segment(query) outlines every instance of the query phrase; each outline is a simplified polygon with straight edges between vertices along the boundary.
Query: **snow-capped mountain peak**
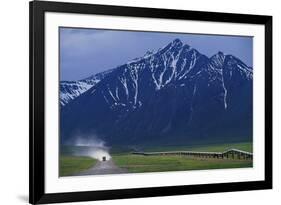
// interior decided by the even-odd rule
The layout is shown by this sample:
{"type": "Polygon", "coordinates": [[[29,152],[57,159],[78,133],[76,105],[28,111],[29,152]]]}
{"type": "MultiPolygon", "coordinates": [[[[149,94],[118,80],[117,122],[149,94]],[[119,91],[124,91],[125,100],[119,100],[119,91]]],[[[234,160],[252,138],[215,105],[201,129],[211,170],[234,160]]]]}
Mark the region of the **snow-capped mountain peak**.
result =
{"type": "Polygon", "coordinates": [[[212,65],[219,68],[222,68],[223,64],[224,64],[225,56],[223,52],[219,51],[218,53],[212,56],[210,60],[211,62],[210,61],[211,65],[212,65]]]}
{"type": "MultiPolygon", "coordinates": [[[[208,72],[210,82],[215,81],[217,79],[222,83],[223,89],[227,92],[226,88],[224,85],[224,77],[226,74],[231,77],[235,71],[239,71],[241,75],[248,79],[252,79],[252,70],[241,61],[232,55],[226,55],[221,51],[209,58],[201,54],[195,49],[184,43],[179,39],[175,39],[171,42],[156,52],[151,51],[147,51],[144,56],[135,59],[113,69],[89,77],[79,81],[61,81],[60,100],[62,107],[71,101],[98,84],[98,83],[104,79],[107,83],[107,87],[103,92],[103,97],[110,107],[130,105],[135,108],[139,107],[143,102],[139,99],[143,92],[139,89],[144,85],[140,85],[144,78],[148,78],[147,85],[153,85],[155,91],[158,91],[168,86],[180,84],[181,87],[188,83],[184,81],[194,81],[205,72],[208,72]],[[118,74],[117,81],[114,86],[108,86],[111,84],[112,78],[107,78],[105,77],[118,74]],[[124,99],[122,99],[121,95],[125,95],[124,99]]],[[[227,105],[226,100],[224,100],[225,109],[227,105]]],[[[95,88],[91,93],[96,93],[95,88]]]]}
{"type": "Polygon", "coordinates": [[[76,98],[85,92],[98,83],[106,76],[112,72],[112,70],[108,70],[91,76],[81,80],[73,81],[61,81],[60,84],[60,105],[63,106],[67,105],[68,103],[76,98]]]}
{"type": "Polygon", "coordinates": [[[76,132],[82,128],[84,133],[90,134],[94,132],[101,135],[108,143],[135,143],[154,140],[165,140],[169,143],[173,143],[191,140],[198,141],[211,138],[223,138],[224,142],[231,140],[242,141],[251,135],[252,103],[252,85],[253,69],[234,56],[219,52],[210,58],[194,49],[177,38],[164,47],[154,52],[149,52],[142,56],[117,67],[107,72],[94,75],[81,81],[69,82],[61,82],[61,105],[67,105],[61,107],[61,132],[63,139],[70,139],[76,132]],[[228,128],[227,133],[222,129],[228,128]],[[240,123],[235,123],[238,118],[240,123]]]}

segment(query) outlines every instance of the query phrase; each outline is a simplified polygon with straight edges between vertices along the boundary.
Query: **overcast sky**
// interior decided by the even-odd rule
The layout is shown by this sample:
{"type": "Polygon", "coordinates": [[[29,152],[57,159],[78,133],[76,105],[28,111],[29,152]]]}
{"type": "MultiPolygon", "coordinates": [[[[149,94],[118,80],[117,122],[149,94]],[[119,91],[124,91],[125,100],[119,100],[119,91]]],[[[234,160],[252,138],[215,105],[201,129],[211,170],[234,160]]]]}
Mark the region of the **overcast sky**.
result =
{"type": "Polygon", "coordinates": [[[177,38],[179,38],[183,43],[187,44],[209,57],[215,54],[219,51],[236,56],[249,66],[252,66],[253,62],[253,41],[252,37],[231,36],[211,35],[189,34],[150,32],[122,31],[111,30],[60,28],[60,74],[61,80],[79,80],[99,72],[113,68],[135,58],[143,56],[148,50],[157,50],[177,38]]]}

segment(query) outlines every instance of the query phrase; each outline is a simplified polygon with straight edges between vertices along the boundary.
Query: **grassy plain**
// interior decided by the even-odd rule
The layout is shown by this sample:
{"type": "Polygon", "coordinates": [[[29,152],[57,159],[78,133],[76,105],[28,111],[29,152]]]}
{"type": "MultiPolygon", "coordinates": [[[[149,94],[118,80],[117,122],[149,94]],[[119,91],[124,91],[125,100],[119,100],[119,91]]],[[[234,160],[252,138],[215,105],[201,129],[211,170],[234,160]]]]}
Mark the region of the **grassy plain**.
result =
{"type": "Polygon", "coordinates": [[[155,152],[160,151],[196,151],[215,152],[221,152],[225,151],[229,149],[237,149],[249,152],[251,152],[253,151],[253,147],[251,142],[243,142],[239,143],[233,143],[217,144],[201,145],[181,146],[174,146],[154,147],[146,147],[145,146],[144,151],[151,151],[155,152]]]}
{"type": "MultiPolygon", "coordinates": [[[[137,173],[138,172],[153,172],[172,171],[195,170],[217,169],[230,168],[244,168],[253,166],[252,160],[225,159],[203,158],[192,157],[182,156],[149,156],[135,155],[128,153],[113,154],[113,159],[119,167],[128,169],[131,172],[137,173]]],[[[193,151],[216,152],[222,152],[233,148],[245,151],[252,152],[252,143],[231,143],[227,144],[221,144],[189,146],[177,146],[155,147],[147,147],[142,150],[149,152],[170,151],[193,151]]]]}
{"type": "MultiPolygon", "coordinates": [[[[234,168],[245,168],[254,166],[252,160],[225,159],[203,158],[180,156],[146,156],[130,154],[136,150],[126,147],[113,147],[110,151],[113,160],[118,167],[125,168],[130,172],[134,173],[151,172],[176,171],[193,170],[219,169],[234,168]]],[[[60,167],[60,176],[69,176],[88,169],[96,164],[97,160],[90,157],[85,157],[73,156],[73,153],[83,150],[85,148],[81,147],[70,146],[61,148],[60,167]]],[[[233,143],[217,144],[201,145],[179,146],[150,146],[142,147],[141,151],[147,152],[182,151],[191,151],[214,152],[222,152],[233,148],[249,152],[253,151],[252,143],[248,142],[241,143],[233,143]]]]}
{"type": "Polygon", "coordinates": [[[75,173],[77,173],[81,171],[86,170],[95,165],[97,161],[98,160],[89,157],[71,156],[61,156],[60,159],[60,164],[59,175],[62,176],[66,176],[75,175],[75,173]]]}
{"type": "Polygon", "coordinates": [[[232,160],[226,159],[200,158],[180,156],[146,156],[127,154],[123,155],[113,155],[113,159],[119,167],[128,169],[131,172],[137,173],[138,172],[152,172],[173,171],[196,170],[214,169],[231,168],[241,168],[252,167],[252,160],[232,160]]]}

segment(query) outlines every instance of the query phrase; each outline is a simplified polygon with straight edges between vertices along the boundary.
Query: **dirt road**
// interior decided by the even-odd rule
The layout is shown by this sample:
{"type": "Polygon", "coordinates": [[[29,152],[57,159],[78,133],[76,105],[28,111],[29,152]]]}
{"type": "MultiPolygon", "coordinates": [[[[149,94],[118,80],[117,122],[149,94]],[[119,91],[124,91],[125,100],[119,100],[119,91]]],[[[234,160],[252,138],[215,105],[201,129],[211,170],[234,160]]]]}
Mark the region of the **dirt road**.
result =
{"type": "Polygon", "coordinates": [[[127,170],[123,168],[119,168],[113,161],[113,160],[109,159],[111,160],[103,161],[98,161],[96,164],[96,165],[89,169],[81,172],[77,174],[75,174],[76,176],[91,175],[96,175],[111,174],[128,173],[128,171],[127,170]]]}

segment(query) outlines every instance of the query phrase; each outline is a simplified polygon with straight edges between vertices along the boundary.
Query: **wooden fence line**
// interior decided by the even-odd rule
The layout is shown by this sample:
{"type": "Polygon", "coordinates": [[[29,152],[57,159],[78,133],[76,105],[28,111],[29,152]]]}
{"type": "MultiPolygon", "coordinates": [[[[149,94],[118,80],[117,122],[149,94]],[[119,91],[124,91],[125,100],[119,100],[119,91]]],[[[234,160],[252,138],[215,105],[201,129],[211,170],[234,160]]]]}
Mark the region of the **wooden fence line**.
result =
{"type": "Polygon", "coordinates": [[[167,155],[172,155],[189,156],[203,158],[215,158],[222,159],[226,158],[229,159],[229,158],[233,159],[238,158],[236,159],[252,160],[253,158],[253,154],[249,152],[244,151],[237,149],[230,149],[223,152],[207,152],[187,151],[177,151],[157,152],[134,152],[131,154],[147,156],[167,155]]]}

